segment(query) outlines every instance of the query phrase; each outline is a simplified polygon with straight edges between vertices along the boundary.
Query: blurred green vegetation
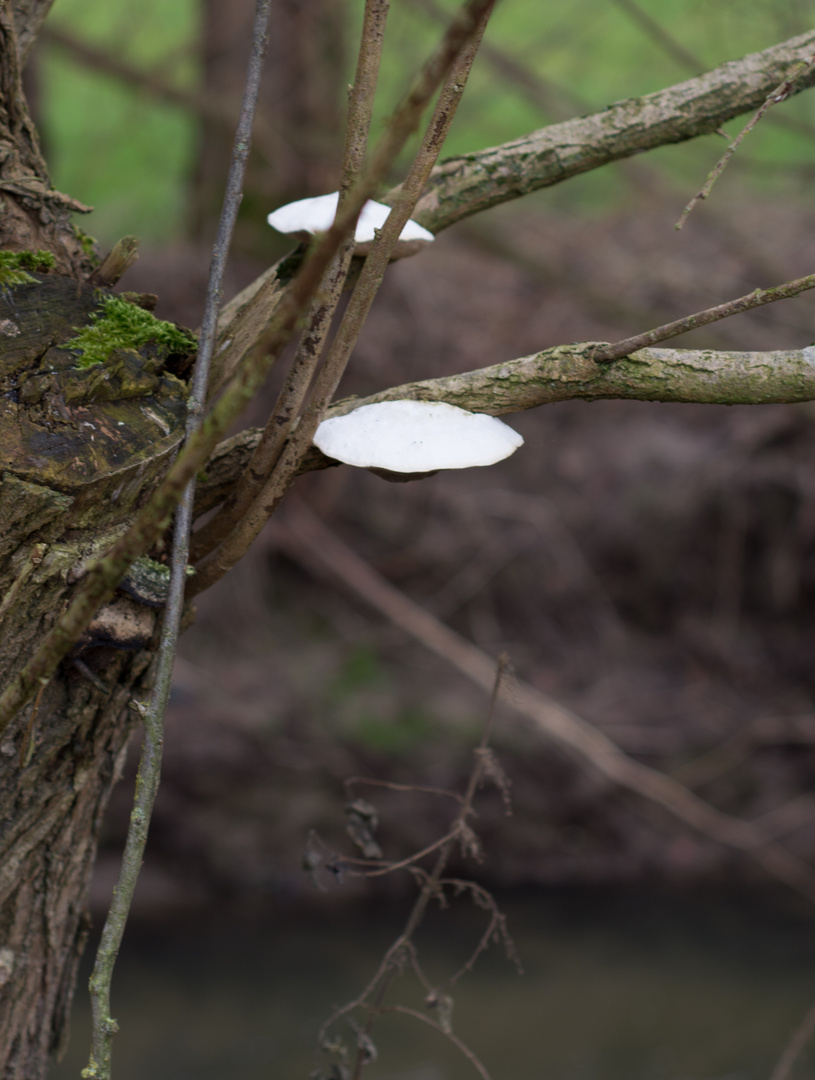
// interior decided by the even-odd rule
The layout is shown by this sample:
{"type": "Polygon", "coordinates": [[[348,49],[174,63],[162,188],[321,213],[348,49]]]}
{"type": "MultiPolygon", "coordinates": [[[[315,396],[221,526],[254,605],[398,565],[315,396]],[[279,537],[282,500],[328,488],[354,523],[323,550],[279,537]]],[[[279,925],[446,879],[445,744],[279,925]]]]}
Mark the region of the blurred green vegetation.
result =
{"type": "MultiPolygon", "coordinates": [[[[76,219],[79,225],[108,246],[129,232],[156,244],[180,238],[185,231],[185,191],[194,160],[196,133],[194,120],[182,109],[159,102],[153,94],[142,93],[112,77],[79,65],[56,46],[43,44],[40,65],[41,121],[47,156],[55,185],[94,208],[94,213],[76,219]]],[[[118,0],[56,0],[49,20],[96,46],[110,50],[112,55],[183,88],[195,86],[198,76],[196,49],[199,21],[198,0],[143,0],[137,6],[118,0]]]]}
{"type": "MultiPolygon", "coordinates": [[[[444,153],[448,156],[513,139],[547,123],[598,109],[615,100],[644,94],[811,28],[815,0],[638,0],[639,8],[659,24],[667,43],[628,11],[624,0],[568,0],[542,5],[539,0],[502,0],[486,37],[489,44],[546,85],[544,100],[498,70],[488,54],[479,57],[444,153]],[[698,68],[680,59],[682,49],[698,59],[698,68]]],[[[157,245],[182,238],[186,227],[186,192],[196,148],[196,125],[189,113],[78,64],[55,45],[45,44],[40,60],[41,112],[47,150],[56,186],[97,208],[81,225],[106,244],[129,232],[157,245]]],[[[136,7],[121,0],[55,0],[52,23],[179,87],[195,87],[199,74],[196,53],[201,5],[194,0],[145,0],[136,7]]],[[[751,135],[722,184],[741,182],[778,195],[804,190],[815,163],[815,142],[810,135],[766,121],[751,135]]],[[[426,0],[394,0],[381,77],[381,90],[374,127],[375,136],[436,39],[441,25],[425,10],[426,0]]],[[[651,154],[647,160],[690,197],[724,148],[723,139],[714,137],[651,154]]],[[[630,195],[617,169],[606,169],[539,196],[572,209],[604,210],[630,195]]],[[[815,127],[815,95],[808,92],[778,107],[776,114],[815,127]]],[[[349,0],[349,65],[353,65],[353,41],[361,18],[362,0],[349,0]]],[[[453,11],[457,0],[437,0],[435,7],[453,11]]],[[[739,130],[743,120],[729,124],[731,134],[739,130]]]]}

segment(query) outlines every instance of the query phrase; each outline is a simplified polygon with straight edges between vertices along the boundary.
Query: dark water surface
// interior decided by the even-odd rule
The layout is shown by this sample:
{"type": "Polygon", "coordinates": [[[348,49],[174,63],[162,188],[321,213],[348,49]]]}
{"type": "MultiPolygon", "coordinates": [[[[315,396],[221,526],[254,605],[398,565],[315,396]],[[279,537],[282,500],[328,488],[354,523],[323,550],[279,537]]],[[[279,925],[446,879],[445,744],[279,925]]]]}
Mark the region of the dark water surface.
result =
{"type": "MultiPolygon", "coordinates": [[[[583,890],[514,898],[502,903],[525,968],[521,977],[496,945],[454,989],[453,1031],[474,1049],[496,1080],[767,1080],[783,1047],[815,998],[815,919],[780,914],[777,908],[719,898],[583,890]]],[[[114,1048],[114,1080],[305,1080],[319,1063],[314,1054],[316,1031],[333,1006],[354,997],[370,978],[408,907],[403,901],[393,904],[387,918],[373,912],[331,911],[304,919],[275,911],[265,920],[215,916],[129,930],[114,983],[113,1012],[122,1026],[114,1048]]],[[[383,1017],[374,1033],[380,1059],[365,1069],[364,1080],[469,1080],[477,1075],[471,1064],[431,1029],[410,1017],[383,1017]]],[[[417,942],[428,974],[443,987],[443,978],[461,965],[483,926],[480,915],[459,901],[452,912],[435,914],[417,942]]],[[[80,991],[75,1007],[71,1047],[65,1060],[51,1071],[50,1080],[76,1080],[87,1059],[89,1020],[86,994],[80,991]]],[[[390,998],[421,1010],[423,997],[412,976],[405,975],[390,998]]],[[[801,1058],[790,1079],[803,1080],[815,1072],[815,1050],[801,1058]]]]}

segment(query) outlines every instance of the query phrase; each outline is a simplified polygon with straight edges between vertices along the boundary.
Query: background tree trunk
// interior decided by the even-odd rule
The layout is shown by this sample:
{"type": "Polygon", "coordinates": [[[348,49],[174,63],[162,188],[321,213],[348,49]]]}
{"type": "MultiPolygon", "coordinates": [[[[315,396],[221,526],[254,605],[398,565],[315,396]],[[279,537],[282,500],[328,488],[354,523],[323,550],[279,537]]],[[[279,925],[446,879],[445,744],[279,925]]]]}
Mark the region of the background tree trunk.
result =
{"type": "MultiPolygon", "coordinates": [[[[270,20],[268,53],[259,99],[259,123],[245,183],[244,207],[248,219],[253,203],[260,200],[264,214],[282,202],[326,192],[336,187],[343,140],[341,106],[343,101],[345,0],[283,0],[273,6],[270,20]]],[[[251,37],[254,0],[203,0],[202,80],[208,94],[231,103],[237,121],[251,37]]],[[[231,149],[232,134],[225,125],[203,119],[200,130],[200,145],[194,179],[190,228],[194,237],[209,244],[214,237],[231,149]]],[[[242,233],[239,222],[233,249],[250,253],[255,246],[254,231],[242,233]]]]}

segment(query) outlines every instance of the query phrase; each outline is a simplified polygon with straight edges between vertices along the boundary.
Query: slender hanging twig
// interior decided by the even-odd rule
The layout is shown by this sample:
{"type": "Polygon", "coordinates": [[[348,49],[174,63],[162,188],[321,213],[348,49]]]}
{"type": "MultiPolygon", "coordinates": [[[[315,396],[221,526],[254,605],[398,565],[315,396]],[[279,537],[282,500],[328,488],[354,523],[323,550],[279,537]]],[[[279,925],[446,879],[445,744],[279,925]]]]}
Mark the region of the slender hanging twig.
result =
{"type": "MultiPolygon", "coordinates": [[[[143,721],[144,735],[134,800],[120,875],[103,929],[90,984],[92,1015],[92,1050],[89,1064],[82,1077],[110,1080],[112,1039],[119,1027],[110,1015],[110,991],[112,976],[142,862],[150,820],[160,778],[165,713],[170,692],[175,655],[183,607],[195,487],[195,478],[187,483],[175,517],[169,591],[157,657],[155,681],[149,703],[132,702],[143,721]]],[[[249,65],[218,232],[212,256],[197,359],[193,375],[186,432],[189,439],[201,426],[228,252],[241,199],[267,37],[267,27],[271,0],[257,0],[249,65]]]]}
{"type": "MultiPolygon", "coordinates": [[[[415,959],[413,937],[423,920],[431,899],[439,896],[444,871],[455,847],[469,829],[468,820],[473,815],[473,804],[477,790],[489,769],[489,743],[493,726],[496,701],[508,664],[506,656],[501,655],[496,666],[488,711],[481,739],[474,751],[474,764],[458,811],[446,835],[420,852],[405,860],[388,864],[380,870],[370,871],[366,876],[376,876],[406,867],[434,851],[438,852],[431,872],[422,871],[422,886],[402,931],[386,952],[376,972],[362,993],[350,1002],[335,1010],[321,1028],[320,1036],[323,1041],[329,1028],[341,1018],[359,1008],[367,1008],[369,1015],[358,1046],[352,1080],[359,1080],[365,1061],[366,1048],[377,1017],[384,1011],[383,1002],[388,988],[401,967],[401,960],[407,952],[415,959]]],[[[455,1043],[473,1063],[478,1061],[474,1053],[454,1039],[455,1043]]],[[[429,1022],[445,1035],[451,1034],[430,1020],[429,1022]]],[[[479,1072],[489,1080],[486,1070],[478,1063],[479,1072]]]]}

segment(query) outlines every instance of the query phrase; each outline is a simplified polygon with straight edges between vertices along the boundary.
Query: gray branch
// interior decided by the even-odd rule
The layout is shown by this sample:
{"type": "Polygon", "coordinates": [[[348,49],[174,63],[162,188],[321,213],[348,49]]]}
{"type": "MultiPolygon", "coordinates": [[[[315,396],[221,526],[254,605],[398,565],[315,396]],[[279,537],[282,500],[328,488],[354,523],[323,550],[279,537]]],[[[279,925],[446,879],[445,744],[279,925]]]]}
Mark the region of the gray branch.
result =
{"type": "Polygon", "coordinates": [[[614,363],[598,363],[590,357],[597,343],[582,343],[558,346],[539,353],[461,374],[404,384],[362,399],[347,399],[333,404],[328,415],[341,415],[366,404],[386,400],[409,399],[445,402],[478,412],[499,416],[569,399],[622,398],[649,401],[727,404],[756,404],[801,402],[815,399],[815,346],[794,350],[761,352],[701,351],[674,349],[644,349],[614,363]]]}
{"type": "MultiPolygon", "coordinates": [[[[793,73],[795,66],[810,57],[815,47],[815,30],[764,50],[725,64],[705,74],[647,96],[620,101],[595,114],[546,127],[514,141],[441,162],[432,172],[427,188],[412,217],[435,233],[473,214],[623,158],[670,143],[677,143],[713,132],[725,122],[759,107],[773,90],[793,73]]],[[[815,85],[815,71],[808,71],[797,81],[795,93],[815,85]]],[[[399,188],[388,193],[383,200],[392,204],[399,188]]]]}
{"type": "MultiPolygon", "coordinates": [[[[570,399],[593,400],[611,398],[669,402],[731,404],[799,403],[815,399],[815,345],[799,350],[762,352],[700,351],[676,349],[644,349],[614,363],[599,363],[591,359],[598,343],[581,343],[559,346],[526,357],[456,375],[404,384],[364,398],[338,400],[328,409],[327,416],[344,415],[364,405],[382,401],[405,399],[446,402],[469,410],[500,416],[570,399]]],[[[220,444],[206,465],[206,479],[201,480],[195,510],[196,518],[224,500],[245,468],[260,437],[260,429],[247,429],[220,444]]],[[[334,463],[313,446],[302,465],[301,472],[324,468],[334,463]]]]}

